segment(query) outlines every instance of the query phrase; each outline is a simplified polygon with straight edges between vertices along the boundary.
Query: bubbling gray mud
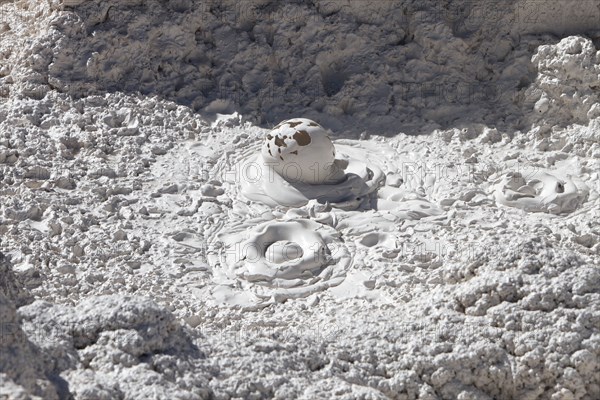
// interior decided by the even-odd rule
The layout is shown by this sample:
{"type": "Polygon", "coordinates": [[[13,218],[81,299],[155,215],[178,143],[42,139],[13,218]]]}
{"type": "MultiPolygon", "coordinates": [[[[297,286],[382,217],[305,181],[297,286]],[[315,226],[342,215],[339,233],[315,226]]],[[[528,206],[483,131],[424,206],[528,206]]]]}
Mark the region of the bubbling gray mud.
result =
{"type": "Polygon", "coordinates": [[[298,207],[306,204],[312,199],[330,203],[340,208],[357,208],[367,196],[377,190],[384,182],[383,172],[377,166],[369,165],[344,153],[341,146],[335,147],[326,131],[316,122],[302,118],[296,118],[282,122],[266,135],[261,154],[248,159],[242,166],[243,176],[256,178],[242,180],[242,193],[246,198],[272,206],[298,207]]]}
{"type": "Polygon", "coordinates": [[[262,159],[266,165],[273,168],[275,172],[289,180],[309,184],[334,184],[344,179],[344,163],[336,162],[335,158],[336,152],[328,131],[312,120],[301,118],[296,118],[280,122],[265,138],[261,152],[262,159]]]}
{"type": "Polygon", "coordinates": [[[239,191],[256,209],[252,212],[248,207],[225,225],[216,236],[223,246],[220,254],[213,256],[209,262],[213,265],[215,281],[226,286],[216,291],[216,297],[235,304],[304,297],[340,284],[345,280],[355,255],[355,243],[370,242],[365,237],[383,230],[392,231],[402,220],[416,220],[443,215],[442,209],[403,183],[399,175],[403,160],[396,150],[383,146],[374,146],[351,140],[333,143],[328,132],[315,122],[307,119],[296,118],[282,122],[266,135],[259,155],[249,153],[241,164],[239,191]],[[231,287],[238,285],[252,293],[252,299],[239,293],[231,295],[231,287]],[[327,174],[325,179],[315,179],[314,171],[327,174]],[[288,172],[294,170],[293,176],[288,172]]]}

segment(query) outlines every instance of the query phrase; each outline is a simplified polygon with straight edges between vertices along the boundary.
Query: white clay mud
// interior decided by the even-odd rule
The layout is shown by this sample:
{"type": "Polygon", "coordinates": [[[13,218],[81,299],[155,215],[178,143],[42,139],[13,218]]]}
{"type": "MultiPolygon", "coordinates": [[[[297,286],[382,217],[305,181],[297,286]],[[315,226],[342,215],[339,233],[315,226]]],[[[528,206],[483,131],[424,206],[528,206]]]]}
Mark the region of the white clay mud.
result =
{"type": "Polygon", "coordinates": [[[469,399],[600,400],[600,56],[598,0],[422,1],[378,1],[4,0],[0,2],[0,399],[17,399],[257,399],[469,399]]]}

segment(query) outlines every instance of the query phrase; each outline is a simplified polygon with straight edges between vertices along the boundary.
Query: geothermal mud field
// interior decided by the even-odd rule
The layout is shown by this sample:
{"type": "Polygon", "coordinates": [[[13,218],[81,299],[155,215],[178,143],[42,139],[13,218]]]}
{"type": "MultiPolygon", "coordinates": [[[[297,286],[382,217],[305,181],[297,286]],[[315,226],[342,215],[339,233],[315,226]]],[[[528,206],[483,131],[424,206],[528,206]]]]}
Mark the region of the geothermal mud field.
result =
{"type": "Polygon", "coordinates": [[[0,0],[0,399],[600,399],[600,3],[596,0],[419,1],[317,0],[310,1],[72,0],[0,0]]]}

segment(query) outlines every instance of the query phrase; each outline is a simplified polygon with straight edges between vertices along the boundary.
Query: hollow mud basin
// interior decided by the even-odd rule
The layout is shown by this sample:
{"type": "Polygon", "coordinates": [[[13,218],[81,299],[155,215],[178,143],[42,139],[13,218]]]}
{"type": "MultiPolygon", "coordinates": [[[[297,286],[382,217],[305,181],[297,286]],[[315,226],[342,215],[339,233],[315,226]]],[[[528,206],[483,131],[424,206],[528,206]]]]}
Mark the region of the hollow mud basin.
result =
{"type": "Polygon", "coordinates": [[[340,284],[351,266],[353,251],[341,238],[341,234],[332,227],[309,218],[299,218],[292,213],[281,219],[275,219],[256,224],[254,220],[236,231],[224,231],[218,237],[223,246],[218,254],[213,254],[212,261],[217,261],[215,280],[219,284],[212,293],[215,297],[226,303],[243,304],[251,305],[256,302],[272,301],[282,301],[293,298],[302,298],[340,284]]]}

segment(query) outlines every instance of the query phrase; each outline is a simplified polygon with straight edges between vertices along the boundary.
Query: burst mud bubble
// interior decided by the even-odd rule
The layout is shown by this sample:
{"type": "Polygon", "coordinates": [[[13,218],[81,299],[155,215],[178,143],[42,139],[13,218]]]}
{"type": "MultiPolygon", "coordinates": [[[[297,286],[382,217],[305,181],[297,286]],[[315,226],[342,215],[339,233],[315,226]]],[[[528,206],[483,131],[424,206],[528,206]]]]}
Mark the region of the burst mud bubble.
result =
{"type": "Polygon", "coordinates": [[[517,172],[506,174],[495,187],[494,195],[497,202],[506,206],[519,208],[531,212],[545,212],[553,214],[560,214],[574,211],[585,199],[589,190],[586,185],[576,179],[569,177],[562,179],[545,172],[538,171],[530,179],[526,179],[521,173],[517,172]]]}

